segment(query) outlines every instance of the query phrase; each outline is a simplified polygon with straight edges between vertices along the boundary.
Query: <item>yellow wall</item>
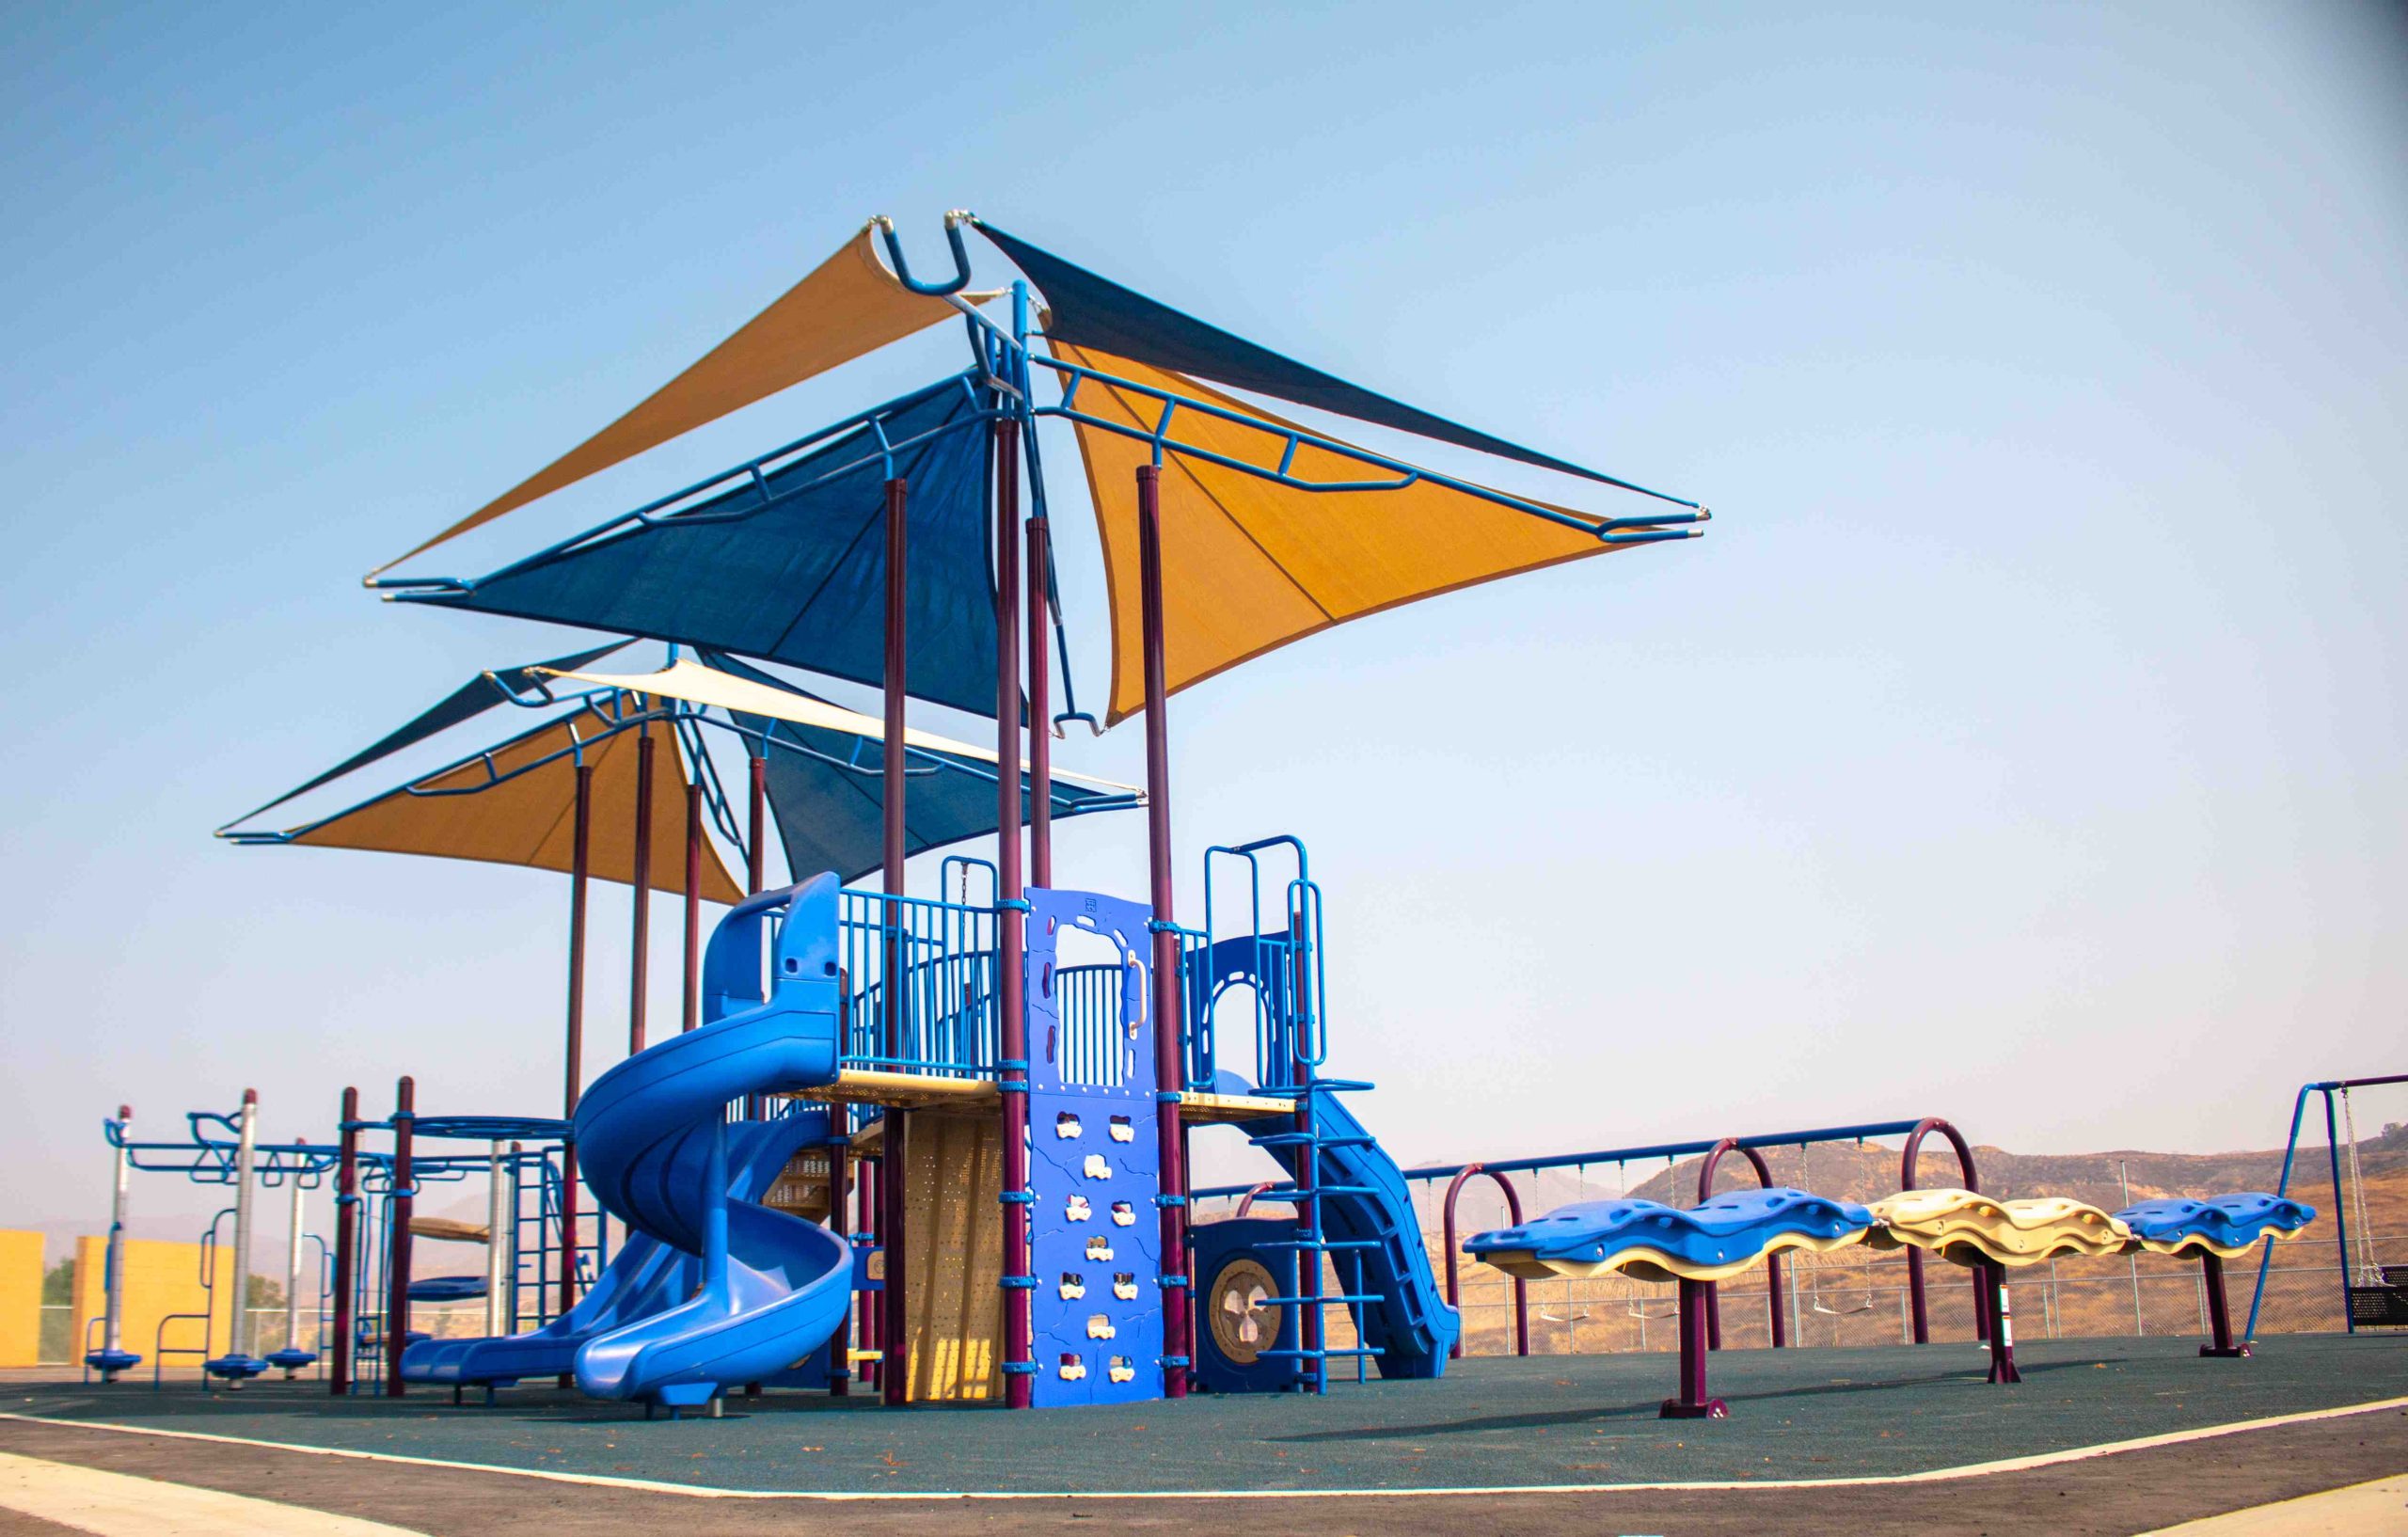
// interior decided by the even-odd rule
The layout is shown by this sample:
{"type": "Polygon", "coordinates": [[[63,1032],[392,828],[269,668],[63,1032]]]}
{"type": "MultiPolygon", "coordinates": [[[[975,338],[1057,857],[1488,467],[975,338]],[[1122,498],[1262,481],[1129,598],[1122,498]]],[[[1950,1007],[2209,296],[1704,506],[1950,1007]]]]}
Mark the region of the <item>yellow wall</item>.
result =
{"type": "MultiPolygon", "coordinates": [[[[124,1298],[121,1337],[123,1348],[141,1355],[146,1366],[151,1363],[161,1319],[168,1314],[202,1312],[214,1298],[207,1342],[214,1356],[230,1350],[230,1321],[233,1267],[231,1253],[222,1246],[215,1256],[216,1287],[214,1293],[204,1291],[199,1280],[199,1244],[191,1243],[128,1240],[124,1245],[124,1298]]],[[[107,1245],[104,1236],[77,1239],[71,1355],[81,1360],[87,1322],[105,1313],[103,1277],[107,1245]]],[[[201,1323],[195,1319],[169,1325],[166,1342],[172,1351],[203,1344],[201,1323]]],[[[169,1370],[198,1369],[199,1355],[172,1355],[166,1359],[169,1370]]],[[[93,1349],[102,1343],[97,1327],[92,1334],[93,1349]]]]}
{"type": "Polygon", "coordinates": [[[906,1394],[911,1402],[977,1402],[1000,1399],[1003,1335],[1000,1194],[1003,1147],[1000,1116],[967,1117],[923,1113],[911,1116],[905,1140],[907,1167],[906,1298],[910,1365],[906,1394]]]}
{"type": "Polygon", "coordinates": [[[34,1366],[39,1356],[43,1235],[36,1231],[0,1230],[0,1367],[34,1366]]]}

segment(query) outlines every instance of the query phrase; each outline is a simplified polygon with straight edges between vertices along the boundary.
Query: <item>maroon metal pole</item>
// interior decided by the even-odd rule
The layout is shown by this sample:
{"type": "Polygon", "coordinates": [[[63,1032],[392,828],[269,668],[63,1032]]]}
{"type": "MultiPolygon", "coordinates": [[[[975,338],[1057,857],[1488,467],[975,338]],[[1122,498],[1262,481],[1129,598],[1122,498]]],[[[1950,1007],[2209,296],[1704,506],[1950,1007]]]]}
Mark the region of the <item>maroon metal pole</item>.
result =
{"type": "MultiPolygon", "coordinates": [[[[1449,1304],[1460,1309],[1459,1256],[1456,1242],[1456,1203],[1463,1185],[1475,1174],[1486,1175],[1503,1192],[1510,1225],[1518,1227],[1524,1221],[1517,1192],[1508,1178],[1476,1163],[1463,1168],[1450,1182],[1445,1194],[1442,1208],[1443,1247],[1446,1257],[1446,1291],[1449,1304]]],[[[1517,1276],[1513,1280],[1515,1318],[1516,1355],[1529,1355],[1527,1280],[1517,1276]]],[[[1460,1331],[1450,1352],[1450,1358],[1462,1358],[1464,1351],[1460,1331]]]]}
{"type": "Polygon", "coordinates": [[[1990,1298],[1989,1310],[1995,1325],[1988,1330],[1991,1363],[1987,1381],[1992,1384],[2018,1384],[2021,1379],[2014,1359],[2011,1311],[2005,1267],[1994,1260],[1975,1266],[1977,1276],[1987,1286],[1990,1298]]]}
{"type": "Polygon", "coordinates": [[[747,885],[748,895],[758,894],[765,887],[767,816],[766,809],[766,755],[749,756],[749,812],[747,885]]]}
{"type": "MultiPolygon", "coordinates": [[[[867,1246],[874,1248],[879,1245],[880,1205],[879,1160],[864,1157],[857,1173],[857,1229],[867,1241],[867,1246]]],[[[862,1311],[859,1332],[863,1350],[883,1353],[882,1276],[879,1289],[861,1292],[862,1311]]],[[[882,1388],[881,1359],[864,1360],[862,1376],[865,1386],[882,1388]]]]}
{"type": "MultiPolygon", "coordinates": [[[[749,812],[747,840],[747,895],[757,895],[765,886],[767,816],[766,799],[766,754],[768,748],[764,741],[760,755],[748,756],[749,812]]],[[[758,1120],[765,1117],[767,1102],[763,1095],[748,1095],[746,1105],[747,1118],[758,1120]]],[[[844,1118],[842,1105],[832,1108],[832,1125],[841,1128],[844,1118]]],[[[843,1231],[841,1222],[836,1230],[843,1231]]]]}
{"type": "MultiPolygon", "coordinates": [[[[999,906],[997,915],[1000,1084],[1003,1114],[1002,1275],[1005,1279],[1005,1400],[1007,1409],[1031,1407],[1034,1383],[1025,1369],[1033,1360],[1028,1209],[1021,1197],[1029,1188],[1027,1074],[1028,1044],[1023,995],[1025,923],[1022,855],[1022,809],[1019,620],[1019,440],[1016,421],[1006,419],[994,422],[996,485],[995,528],[997,680],[996,685],[999,906]]],[[[1043,719],[1032,717],[1032,732],[1042,741],[1043,719]]],[[[1042,656],[1032,631],[1032,653],[1042,656]]]]}
{"type": "MultiPolygon", "coordinates": [[[[1706,1152],[1701,1164],[1698,1196],[1701,1204],[1711,1197],[1713,1181],[1721,1155],[1735,1149],[1747,1158],[1758,1179],[1761,1189],[1775,1189],[1773,1175],[1766,1161],[1755,1148],[1742,1148],[1735,1138],[1724,1137],[1706,1152]]],[[[1776,1349],[1786,1345],[1782,1257],[1777,1252],[1766,1256],[1771,1345],[1776,1349]]],[[[1722,1348],[1719,1307],[1719,1282],[1706,1284],[1706,1318],[1708,1349],[1718,1351],[1722,1348]]]]}
{"type": "Polygon", "coordinates": [[[655,746],[647,722],[640,727],[632,877],[633,897],[631,950],[629,1054],[633,1055],[644,1050],[648,966],[652,802],[655,746]]]}
{"type": "MultiPolygon", "coordinates": [[[[1956,1153],[1967,1192],[1979,1193],[1978,1176],[1971,1149],[1960,1133],[1950,1123],[1939,1117],[1924,1117],[1909,1134],[1901,1157],[1900,1192],[1916,1190],[1916,1166],[1925,1136],[1935,1130],[1942,1133],[1956,1153]]],[[[1910,1246],[1906,1249],[1913,1343],[1928,1343],[1929,1338],[1922,1252],[1910,1246]]],[[[1981,1340],[1988,1339],[1988,1286],[1978,1265],[1973,1274],[1975,1339],[1981,1340]]]]}
{"type": "Polygon", "coordinates": [[[336,1180],[336,1225],[334,1264],[333,1340],[330,1355],[329,1389],[334,1396],[347,1395],[352,1387],[356,1337],[355,1303],[358,1211],[357,1180],[357,1148],[358,1089],[348,1086],[341,1095],[336,1180]]]}
{"type": "MultiPolygon", "coordinates": [[[[1145,465],[1136,468],[1141,579],[1152,947],[1152,993],[1158,1093],[1174,1097],[1161,1101],[1158,1117],[1160,1240],[1165,1344],[1174,1347],[1187,1338],[1189,1306],[1184,1212],[1187,1187],[1178,1093],[1184,1088],[1185,1048],[1179,946],[1174,915],[1164,645],[1164,614],[1158,466],[1145,465]]],[[[1188,1384],[1187,1357],[1168,1355],[1163,1378],[1165,1398],[1184,1399],[1188,1384]]],[[[1311,1270],[1317,1285],[1319,1257],[1299,1254],[1300,1270],[1311,1270]]],[[[1306,1316],[1318,1323],[1318,1308],[1307,1306],[1306,1316]]],[[[1300,1120],[1309,1117],[1309,1109],[1300,1103],[1300,1120]]]]}
{"type": "Polygon", "coordinates": [[[686,785],[686,832],[684,882],[684,941],[681,1033],[692,1031],[699,1023],[699,973],[701,954],[701,895],[704,808],[702,784],[698,781],[686,785]]]}
{"type": "MultiPolygon", "coordinates": [[[[570,1132],[562,1144],[558,1313],[564,1314],[576,1304],[579,1184],[573,1120],[581,1097],[585,962],[590,879],[593,764],[581,762],[577,766],[573,820],[571,897],[562,1118],[570,1123],[570,1132]]],[[[559,1386],[574,1386],[574,1373],[560,1373],[559,1386]]]]}
{"type": "MultiPolygon", "coordinates": [[[[882,783],[882,849],[884,868],[884,940],[881,987],[882,1052],[895,1071],[903,1055],[908,965],[903,944],[907,860],[905,705],[908,683],[907,620],[907,481],[899,476],[886,482],[886,574],[884,632],[882,783]]],[[[880,1309],[881,1392],[884,1402],[897,1406],[907,1402],[910,1381],[905,1276],[908,1179],[906,1114],[891,1105],[884,1112],[879,1235],[884,1249],[884,1289],[880,1309]]]]}
{"type": "Polygon", "coordinates": [[[1680,1340],[1680,1381],[1678,1397],[1665,1400],[1659,1408],[1659,1418],[1727,1418],[1728,1409],[1722,1401],[1708,1397],[1706,1384],[1706,1344],[1704,1290],[1707,1283],[1684,1278],[1679,1281],[1678,1319],[1680,1340]]]}
{"type": "Polygon", "coordinates": [[[2249,1342],[2236,1343],[2233,1339],[2223,1260],[2211,1251],[2201,1251],[2203,1280],[2208,1301],[2211,1333],[2211,1341],[2199,1347],[2202,1357],[2248,1358],[2253,1353],[2249,1342]]]}
{"type": "Polygon", "coordinates": [[[1026,526],[1026,550],[1030,808],[1027,883],[1042,888],[1052,887],[1051,738],[1050,674],[1046,642],[1049,584],[1048,521],[1041,515],[1030,518],[1026,526]]]}
{"type": "Polygon", "coordinates": [[[412,1242],[410,1224],[414,1200],[412,1155],[414,1118],[414,1080],[405,1074],[398,1081],[393,1137],[391,1230],[388,1238],[386,1311],[383,1327],[386,1396],[398,1399],[406,1393],[401,1367],[409,1331],[412,1242]]]}

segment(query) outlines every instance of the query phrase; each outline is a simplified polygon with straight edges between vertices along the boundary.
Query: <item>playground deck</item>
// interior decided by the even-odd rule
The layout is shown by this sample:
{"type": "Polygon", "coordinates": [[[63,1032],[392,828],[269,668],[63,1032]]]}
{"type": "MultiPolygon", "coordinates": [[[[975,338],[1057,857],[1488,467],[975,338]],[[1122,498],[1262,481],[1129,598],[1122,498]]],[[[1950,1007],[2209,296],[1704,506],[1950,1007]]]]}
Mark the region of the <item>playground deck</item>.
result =
{"type": "MultiPolygon", "coordinates": [[[[1034,1444],[1009,1416],[989,1409],[935,1407],[882,1414],[872,1396],[774,1395],[731,1402],[725,1418],[644,1422],[638,1411],[546,1388],[510,1391],[496,1408],[452,1408],[442,1392],[331,1401],[313,1384],[257,1383],[239,1394],[44,1383],[10,1385],[8,1410],[58,1426],[104,1424],[317,1451],[343,1452],[662,1490],[822,1497],[1298,1495],[1923,1479],[1958,1469],[2398,1400],[2389,1408],[2343,1419],[2408,1466],[2408,1338],[2279,1338],[2250,1362],[2200,1361],[2194,1340],[2034,1341],[2021,1349],[2027,1382],[2012,1390],[1986,1386],[1976,1346],[1724,1352],[1714,1371],[1735,1418],[1710,1425],[1655,1418],[1670,1375],[1664,1355],[1468,1359],[1443,1380],[1335,1388],[1328,1397],[1197,1398],[1140,1410],[1063,1409],[1034,1444]]],[[[26,1423],[19,1418],[0,1436],[5,1450],[26,1423]]],[[[2235,1486],[2227,1506],[2263,1497],[2235,1486]]],[[[198,1464],[213,1442],[185,1442],[198,1464]]]]}

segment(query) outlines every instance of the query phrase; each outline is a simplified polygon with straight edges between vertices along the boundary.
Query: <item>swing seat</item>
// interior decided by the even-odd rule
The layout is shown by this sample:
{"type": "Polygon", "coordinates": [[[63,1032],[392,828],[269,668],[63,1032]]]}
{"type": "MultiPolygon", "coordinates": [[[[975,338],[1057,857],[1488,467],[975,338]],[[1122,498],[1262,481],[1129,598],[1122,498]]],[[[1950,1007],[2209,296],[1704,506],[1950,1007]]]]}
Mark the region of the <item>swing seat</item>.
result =
{"type": "MultiPolygon", "coordinates": [[[[2356,1327],[2408,1327],[2408,1285],[2385,1284],[2379,1286],[2351,1286],[2346,1288],[2350,1323],[2356,1327]]],[[[2384,1267],[2383,1273],[2387,1284],[2395,1272],[2400,1272],[2408,1280],[2408,1267],[2384,1267]]]]}

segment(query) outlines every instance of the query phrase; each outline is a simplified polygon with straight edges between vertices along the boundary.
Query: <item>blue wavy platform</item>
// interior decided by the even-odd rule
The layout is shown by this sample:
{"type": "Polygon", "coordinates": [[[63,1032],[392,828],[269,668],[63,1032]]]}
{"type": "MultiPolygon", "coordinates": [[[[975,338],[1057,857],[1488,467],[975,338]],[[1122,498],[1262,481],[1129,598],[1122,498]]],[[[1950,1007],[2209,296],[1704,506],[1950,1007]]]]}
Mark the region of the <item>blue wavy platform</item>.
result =
{"type": "Polygon", "coordinates": [[[2157,1252],[2173,1253],[2187,1247],[2210,1248],[2229,1259],[2257,1244],[2271,1232],[2288,1234],[2303,1228],[2316,1218],[2315,1209],[2303,1203],[2258,1191],[2212,1197],[2209,1199],[2165,1198],[2138,1203],[2115,1213],[2142,1245],[2157,1252]]]}
{"type": "Polygon", "coordinates": [[[1606,1270],[1632,1264],[1662,1269],[1670,1278],[1716,1279],[1782,1247],[1830,1248],[1858,1241],[1873,1223],[1867,1208],[1784,1187],[1718,1196],[1687,1211],[1648,1200],[1627,1198],[1573,1204],[1519,1226],[1476,1234],[1465,1243],[1465,1251],[1511,1271],[1523,1262],[1536,1265],[1542,1274],[1606,1270]]]}

